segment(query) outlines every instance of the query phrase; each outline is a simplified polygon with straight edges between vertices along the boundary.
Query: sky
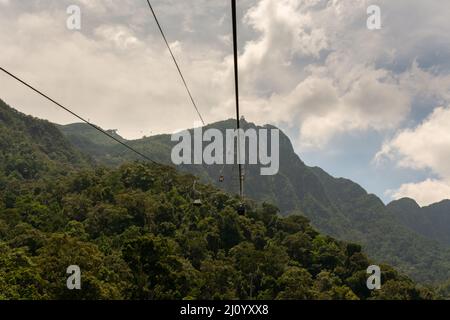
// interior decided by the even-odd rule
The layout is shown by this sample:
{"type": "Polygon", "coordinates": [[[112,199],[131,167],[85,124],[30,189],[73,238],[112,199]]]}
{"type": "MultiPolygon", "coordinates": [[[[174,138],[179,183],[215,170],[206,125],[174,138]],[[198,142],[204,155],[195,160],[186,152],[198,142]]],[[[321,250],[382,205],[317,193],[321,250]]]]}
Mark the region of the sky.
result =
{"type": "MultiPolygon", "coordinates": [[[[301,159],[311,166],[320,166],[334,176],[349,178],[387,202],[404,197],[412,197],[422,206],[450,198],[450,32],[450,1],[440,0],[238,0],[241,112],[251,123],[276,125],[287,133],[301,159]],[[369,30],[367,7],[377,5],[381,11],[381,29],[369,30]]],[[[145,1],[139,0],[0,0],[0,65],[29,82],[99,126],[108,129],[118,129],[119,134],[130,139],[189,128],[198,120],[145,1]],[[81,10],[81,30],[69,30],[67,7],[77,5],[81,10]]],[[[230,2],[225,0],[152,0],[153,5],[203,116],[208,123],[234,117],[234,108],[230,2]]],[[[74,123],[75,119],[5,76],[0,74],[0,98],[20,111],[61,124],[74,123]]]]}

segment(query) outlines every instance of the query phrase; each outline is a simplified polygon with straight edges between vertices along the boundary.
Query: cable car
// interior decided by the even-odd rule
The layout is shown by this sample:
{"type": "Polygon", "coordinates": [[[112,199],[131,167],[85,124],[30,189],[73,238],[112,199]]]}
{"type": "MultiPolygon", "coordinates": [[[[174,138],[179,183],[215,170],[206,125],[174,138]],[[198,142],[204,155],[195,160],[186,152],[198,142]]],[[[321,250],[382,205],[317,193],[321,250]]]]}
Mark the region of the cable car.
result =
{"type": "Polygon", "coordinates": [[[245,205],[242,203],[238,206],[237,211],[237,213],[240,215],[245,215],[246,211],[245,205]]]}
{"type": "Polygon", "coordinates": [[[196,185],[197,180],[194,180],[193,189],[192,187],[194,199],[193,204],[195,207],[199,207],[202,206],[202,202],[200,198],[200,192],[197,191],[195,187],[196,185]]]}

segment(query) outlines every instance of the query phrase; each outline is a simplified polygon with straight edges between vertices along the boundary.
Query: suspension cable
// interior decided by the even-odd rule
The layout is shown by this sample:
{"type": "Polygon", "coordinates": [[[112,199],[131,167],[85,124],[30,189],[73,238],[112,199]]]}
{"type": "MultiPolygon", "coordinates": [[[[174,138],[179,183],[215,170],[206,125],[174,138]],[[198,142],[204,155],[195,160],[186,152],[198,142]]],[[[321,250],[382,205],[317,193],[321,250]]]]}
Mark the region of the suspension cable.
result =
{"type": "Polygon", "coordinates": [[[135,153],[141,157],[155,164],[159,164],[159,163],[125,143],[107,132],[101,128],[85,119],[74,112],[68,108],[64,106],[32,86],[23,80],[1,67],[0,66],[0,70],[6,74],[24,85],[38,94],[64,110],[90,126],[101,133],[107,136],[126,148],[135,153]]]}

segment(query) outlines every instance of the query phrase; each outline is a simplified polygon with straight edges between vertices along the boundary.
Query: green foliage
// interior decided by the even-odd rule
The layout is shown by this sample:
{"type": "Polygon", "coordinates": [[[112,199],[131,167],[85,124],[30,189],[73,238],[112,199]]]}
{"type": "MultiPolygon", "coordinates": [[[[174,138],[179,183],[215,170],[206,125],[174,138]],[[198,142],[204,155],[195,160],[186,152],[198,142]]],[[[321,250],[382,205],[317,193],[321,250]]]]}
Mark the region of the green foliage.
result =
{"type": "Polygon", "coordinates": [[[6,105],[1,99],[0,101],[0,170],[2,174],[0,187],[11,184],[11,182],[33,180],[56,173],[63,174],[75,167],[82,167],[88,164],[89,160],[78,151],[68,142],[60,131],[52,124],[47,121],[41,120],[22,114],[6,105]]]}
{"type": "MultiPolygon", "coordinates": [[[[450,279],[450,249],[431,240],[437,240],[446,245],[450,243],[448,208],[448,202],[429,208],[428,213],[434,213],[431,222],[418,219],[416,214],[411,218],[409,210],[405,215],[407,222],[395,216],[376,196],[368,194],[363,188],[349,180],[334,178],[319,168],[308,167],[297,156],[288,137],[280,132],[280,170],[276,176],[261,176],[258,165],[246,165],[246,195],[258,201],[276,204],[280,211],[282,215],[298,214],[305,215],[319,231],[340,240],[359,243],[371,258],[388,263],[398,268],[419,282],[435,284],[450,279]]],[[[136,156],[119,145],[115,145],[85,125],[76,124],[59,127],[72,143],[104,165],[117,165],[137,159],[136,156]]],[[[204,182],[211,183],[228,192],[235,192],[238,188],[236,177],[237,171],[234,165],[221,166],[184,165],[180,169],[202,178],[204,182]],[[226,178],[222,183],[218,180],[222,174],[226,178]]],[[[160,135],[128,142],[135,147],[163,163],[170,164],[170,154],[173,143],[168,135],[160,135]]],[[[213,127],[222,131],[235,127],[235,121],[228,120],[206,126],[205,129],[213,127]]],[[[230,230],[227,247],[234,245],[241,237],[232,225],[222,226],[230,230]]],[[[132,181],[141,177],[130,176],[130,183],[145,190],[150,185],[150,181],[132,181]]],[[[241,126],[245,129],[257,127],[253,124],[242,121],[241,126]]],[[[265,209],[269,213],[278,209],[267,205],[265,209]]],[[[221,217],[227,224],[226,217],[221,217]]],[[[270,222],[265,218],[264,223],[270,222]]]]}
{"type": "Polygon", "coordinates": [[[429,239],[434,240],[444,245],[449,246],[450,244],[450,200],[446,200],[425,207],[421,207],[412,199],[405,198],[389,203],[388,208],[395,218],[404,225],[410,228],[419,234],[429,239]]]}
{"type": "MultiPolygon", "coordinates": [[[[314,224],[328,234],[359,240],[369,252],[389,257],[396,265],[405,266],[409,274],[420,274],[426,268],[440,271],[439,277],[446,275],[435,252],[428,245],[389,225],[391,221],[385,217],[377,224],[379,203],[351,184],[331,182],[303,164],[294,153],[288,138],[283,135],[282,170],[278,176],[256,179],[258,167],[248,167],[248,193],[256,199],[267,201],[259,205],[249,201],[245,216],[237,215],[238,199],[211,186],[198,183],[194,194],[194,176],[180,174],[168,167],[130,163],[115,169],[92,166],[91,161],[74,149],[52,124],[20,114],[0,101],[0,299],[427,299],[435,297],[433,291],[418,287],[410,280],[385,265],[383,276],[387,287],[377,292],[368,291],[365,283],[367,266],[372,262],[363,254],[361,246],[338,241],[316,231],[302,214],[309,216],[314,224]],[[71,265],[80,265],[82,272],[82,291],[66,289],[66,268],[71,265]],[[374,228],[372,234],[366,224],[355,222],[362,215],[374,228]],[[273,202],[281,204],[281,212],[299,213],[283,218],[273,202]],[[379,248],[370,246],[367,238],[383,245],[379,248]],[[193,206],[193,200],[201,197],[202,207],[193,206]],[[423,260],[421,253],[429,254],[423,260]],[[368,238],[362,236],[371,233],[368,238]]],[[[79,135],[80,127],[62,127],[73,143],[104,164],[115,165],[135,159],[120,146],[108,142],[91,130],[79,135]]],[[[159,136],[130,143],[159,161],[167,162],[171,144],[167,142],[168,136],[159,136]]],[[[184,169],[210,180],[217,176],[218,167],[208,169],[193,166],[184,169]]],[[[223,189],[234,190],[233,181],[226,179],[223,189]]],[[[233,169],[229,167],[223,170],[227,177],[233,169]]]]}
{"type": "Polygon", "coordinates": [[[428,297],[408,279],[391,272],[384,288],[378,293],[365,289],[366,270],[370,262],[361,252],[360,246],[337,241],[314,230],[305,217],[295,215],[284,218],[279,216],[276,208],[267,204],[259,206],[249,203],[247,214],[241,217],[236,212],[239,200],[212,187],[199,184],[197,188],[203,203],[202,207],[193,206],[193,176],[180,175],[172,168],[135,163],[122,166],[118,169],[85,170],[62,177],[55,184],[48,186],[43,182],[36,182],[33,189],[40,188],[41,193],[23,193],[10,208],[1,207],[0,214],[0,231],[3,241],[0,246],[0,287],[3,299],[356,299],[397,298],[420,299],[428,297]],[[79,265],[82,271],[82,291],[66,289],[66,268],[70,265],[79,265]]]}

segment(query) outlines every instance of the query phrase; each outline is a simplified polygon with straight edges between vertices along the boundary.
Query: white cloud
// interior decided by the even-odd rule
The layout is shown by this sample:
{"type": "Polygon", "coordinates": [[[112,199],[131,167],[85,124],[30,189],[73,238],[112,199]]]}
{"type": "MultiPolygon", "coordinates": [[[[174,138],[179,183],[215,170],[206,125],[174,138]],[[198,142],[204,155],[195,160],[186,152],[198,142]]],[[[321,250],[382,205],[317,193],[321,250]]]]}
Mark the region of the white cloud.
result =
{"type": "MultiPolygon", "coordinates": [[[[261,123],[273,123],[298,134],[294,137],[297,149],[303,151],[306,147],[327,150],[333,147],[332,140],[340,134],[376,132],[381,135],[389,135],[396,130],[405,133],[386,145],[382,153],[391,155],[397,153],[400,165],[421,170],[427,167],[444,181],[447,174],[441,158],[427,155],[439,151],[426,149],[441,141],[434,135],[426,139],[435,139],[410,151],[407,146],[408,132],[404,127],[422,119],[413,119],[416,114],[430,113],[425,108],[450,104],[450,33],[449,4],[438,0],[379,0],[384,28],[378,31],[369,31],[366,27],[366,0],[241,0],[239,4],[240,69],[242,112],[249,120],[261,123]],[[429,104],[417,106],[416,102],[422,98],[432,100],[429,104]],[[410,157],[412,151],[422,152],[421,156],[410,157]]],[[[30,0],[26,2],[0,0],[0,4],[9,4],[0,10],[0,64],[23,77],[92,121],[106,128],[118,128],[120,133],[130,138],[152,133],[171,132],[177,128],[190,127],[197,118],[145,2],[130,0],[119,1],[113,0],[30,0]],[[73,32],[66,29],[66,7],[73,3],[81,5],[83,23],[81,32],[73,32]]],[[[153,0],[153,4],[204,117],[209,122],[232,117],[234,113],[230,9],[228,2],[204,0],[153,0]]],[[[0,75],[1,98],[22,111],[57,122],[67,123],[75,120],[5,77],[0,75]]],[[[420,129],[409,130],[418,136],[420,129]]]]}
{"type": "Polygon", "coordinates": [[[406,197],[414,199],[420,206],[427,206],[438,202],[444,199],[450,199],[450,183],[444,181],[438,180],[428,179],[422,182],[404,184],[397,190],[390,190],[386,192],[393,199],[397,200],[406,197]]]}
{"type": "Polygon", "coordinates": [[[424,182],[404,184],[398,190],[391,192],[394,198],[406,196],[412,197],[423,203],[428,204],[444,199],[450,199],[450,133],[449,129],[450,125],[450,108],[439,107],[435,109],[431,115],[421,124],[415,128],[403,130],[395,137],[384,144],[381,151],[377,154],[376,159],[379,161],[386,158],[393,160],[401,167],[419,170],[430,170],[440,178],[433,180],[428,179],[424,182]]]}
{"type": "Polygon", "coordinates": [[[368,66],[349,64],[343,76],[339,77],[333,73],[346,62],[342,59],[336,59],[333,54],[327,61],[325,67],[309,67],[310,74],[295,87],[292,91],[285,94],[273,94],[268,101],[255,99],[252,103],[247,103],[246,113],[255,118],[270,122],[284,123],[292,127],[297,127],[299,134],[298,141],[303,148],[323,148],[337,134],[352,131],[358,131],[373,130],[382,131],[396,128],[405,118],[410,110],[410,99],[408,93],[402,89],[396,76],[387,71],[368,66]]]}
{"type": "MultiPolygon", "coordinates": [[[[142,35],[129,25],[114,23],[106,23],[77,32],[68,30],[65,26],[66,16],[63,4],[61,10],[19,13],[14,20],[0,19],[0,30],[11,30],[7,33],[0,32],[2,47],[0,54],[0,64],[9,70],[23,78],[91,121],[105,128],[118,128],[119,132],[129,138],[135,138],[153,133],[172,132],[175,128],[190,127],[197,118],[179,77],[159,34],[142,35]]],[[[226,95],[232,96],[231,85],[228,93],[223,83],[224,79],[211,81],[211,77],[221,70],[222,56],[213,51],[208,53],[207,58],[199,59],[183,53],[192,49],[191,45],[175,40],[172,44],[175,53],[181,57],[179,61],[191,86],[202,112],[210,119],[208,106],[216,104],[226,95]]],[[[2,93],[1,98],[24,112],[59,123],[68,123],[78,120],[60,110],[5,76],[0,74],[2,93]]]]}
{"type": "Polygon", "coordinates": [[[363,1],[284,1],[262,0],[247,13],[245,21],[258,32],[259,38],[248,42],[241,57],[242,74],[245,97],[245,115],[260,122],[269,122],[298,129],[299,135],[296,143],[302,148],[323,148],[338,134],[355,131],[377,130],[381,132],[395,128],[407,118],[411,108],[411,96],[409,88],[403,88],[402,77],[390,71],[376,66],[377,57],[392,55],[392,49],[382,47],[383,36],[379,33],[369,33],[365,27],[365,7],[363,1]],[[326,57],[325,61],[321,56],[322,52],[326,57]],[[355,27],[357,23],[361,24],[359,28],[355,27]]]}
{"type": "Polygon", "coordinates": [[[395,128],[402,122],[410,110],[410,102],[409,97],[398,84],[393,76],[387,72],[366,67],[363,73],[359,74],[358,66],[348,69],[346,74],[348,83],[344,86],[339,78],[327,77],[318,80],[327,83],[326,89],[319,84],[314,91],[318,101],[322,104],[321,108],[316,108],[313,102],[297,105],[298,109],[312,108],[311,113],[305,115],[301,129],[300,141],[304,144],[321,147],[336,134],[357,130],[357,131],[374,130],[380,131],[395,128]],[[323,103],[323,96],[333,96],[334,104],[330,101],[323,103]]]}
{"type": "Polygon", "coordinates": [[[94,0],[96,1],[88,0],[74,0],[81,6],[83,10],[85,9],[96,14],[103,15],[109,13],[116,13],[119,11],[123,14],[132,11],[135,7],[133,4],[133,0],[123,0],[119,1],[115,0],[94,0]]]}
{"type": "Polygon", "coordinates": [[[125,26],[121,25],[103,25],[97,28],[96,28],[94,32],[96,36],[98,36],[101,40],[105,40],[110,42],[118,48],[124,50],[133,48],[140,45],[140,49],[146,49],[142,45],[142,43],[137,39],[132,30],[125,26]]]}
{"type": "Polygon", "coordinates": [[[439,103],[437,104],[442,104],[450,102],[450,74],[446,73],[433,73],[433,70],[427,71],[420,68],[416,59],[414,60],[410,69],[406,72],[400,75],[400,80],[402,87],[418,96],[433,99],[439,103]]]}
{"type": "Polygon", "coordinates": [[[395,137],[391,140],[385,143],[381,151],[377,154],[376,158],[379,159],[386,157],[397,159],[399,165],[403,167],[417,169],[429,169],[439,176],[450,178],[450,116],[450,108],[439,107],[435,109],[431,115],[421,124],[415,128],[403,130],[395,137]]]}
{"type": "MultiPolygon", "coordinates": [[[[298,144],[322,149],[337,134],[355,131],[377,130],[381,132],[399,126],[409,114],[412,92],[431,91],[430,86],[442,93],[446,87],[436,80],[436,76],[420,69],[417,65],[399,75],[376,65],[377,59],[395,56],[395,49],[383,45],[391,39],[388,32],[369,32],[365,26],[366,13],[364,1],[354,0],[307,0],[247,0],[240,5],[240,9],[247,9],[240,30],[240,38],[246,39],[241,48],[240,71],[243,114],[251,121],[268,122],[297,129],[298,144]],[[424,80],[415,82],[416,77],[424,80]]],[[[41,1],[41,9],[25,10],[18,5],[16,16],[10,12],[4,15],[1,31],[10,28],[10,32],[0,34],[3,46],[0,58],[4,65],[12,66],[14,71],[33,77],[50,88],[59,86],[62,99],[104,126],[119,128],[121,133],[133,137],[139,136],[137,129],[155,132],[169,132],[184,125],[190,126],[195,116],[145,3],[137,4],[132,1],[121,2],[110,0],[93,1],[77,0],[82,7],[83,18],[88,20],[81,33],[70,32],[64,28],[66,2],[41,1]],[[108,110],[119,110],[125,103],[129,111],[129,122],[116,115],[101,116],[108,110]],[[178,113],[183,119],[160,122],[161,117],[178,113]],[[69,92],[78,85],[83,89],[82,96],[75,96],[69,92]],[[50,67],[55,71],[48,75],[40,66],[50,67]],[[33,51],[33,59],[24,59],[33,51]],[[86,107],[89,103],[95,105],[95,109],[86,107]]],[[[229,41],[230,28],[224,25],[224,12],[229,12],[229,6],[202,0],[189,6],[183,1],[171,1],[167,2],[155,1],[154,4],[202,112],[209,122],[231,117],[234,113],[231,48],[229,41]],[[210,16],[217,19],[215,25],[205,18],[210,16]]],[[[3,98],[29,110],[42,110],[42,103],[8,84],[8,94],[3,98]],[[33,109],[26,100],[31,98],[33,109]]],[[[37,111],[37,115],[66,122],[67,117],[55,117],[53,113],[37,111]]],[[[383,1],[382,8],[387,11],[391,4],[383,1]]]]}

